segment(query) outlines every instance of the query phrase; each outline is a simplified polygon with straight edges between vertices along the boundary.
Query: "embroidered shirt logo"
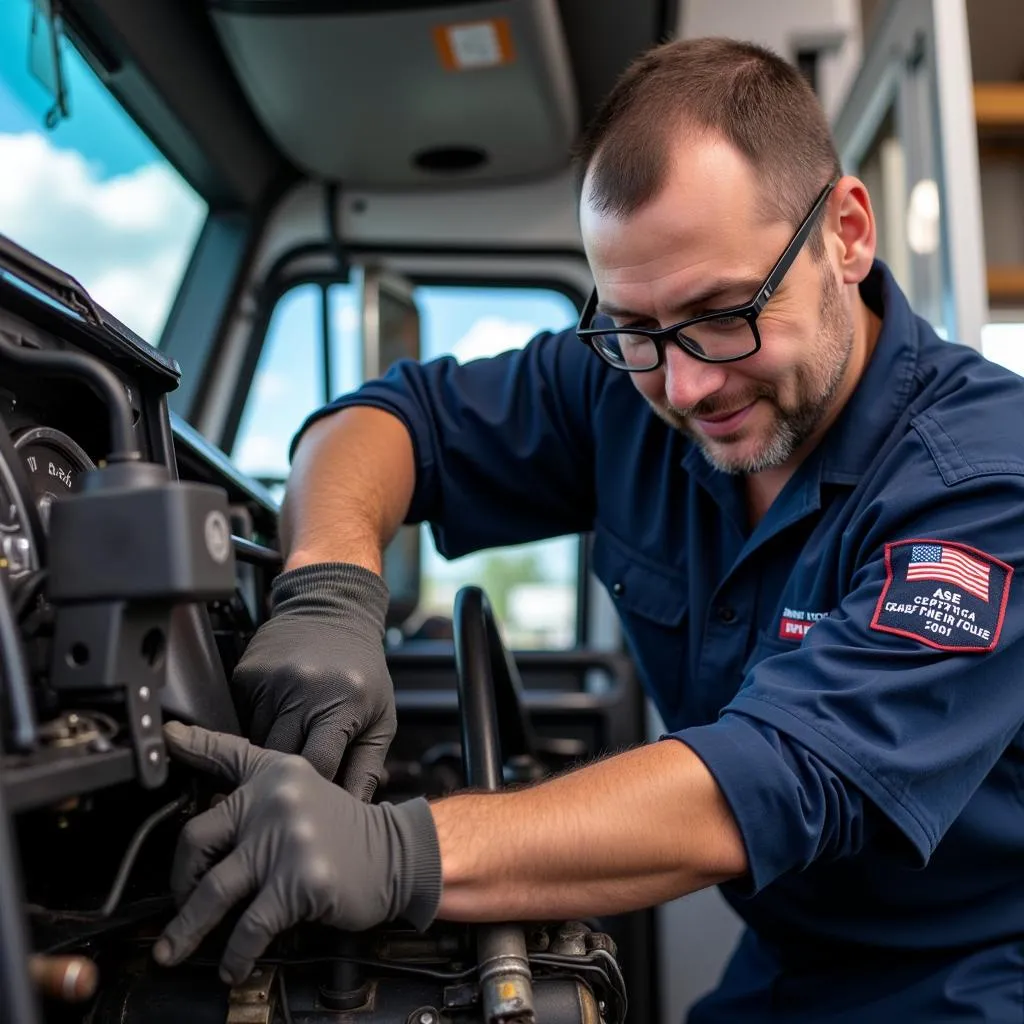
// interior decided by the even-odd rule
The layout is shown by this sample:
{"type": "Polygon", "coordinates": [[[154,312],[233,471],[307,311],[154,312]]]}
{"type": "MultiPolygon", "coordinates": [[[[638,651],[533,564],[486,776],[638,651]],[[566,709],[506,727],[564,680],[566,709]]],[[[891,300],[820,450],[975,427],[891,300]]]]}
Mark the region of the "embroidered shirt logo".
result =
{"type": "Polygon", "coordinates": [[[789,640],[800,642],[812,626],[821,619],[826,617],[827,613],[823,612],[815,612],[784,607],[780,622],[778,635],[780,639],[789,640]]]}
{"type": "Polygon", "coordinates": [[[885,549],[887,576],[870,625],[875,630],[914,639],[939,650],[967,652],[985,652],[995,648],[1000,635],[1013,572],[1011,565],[987,553],[957,542],[921,539],[888,543],[885,549]]]}

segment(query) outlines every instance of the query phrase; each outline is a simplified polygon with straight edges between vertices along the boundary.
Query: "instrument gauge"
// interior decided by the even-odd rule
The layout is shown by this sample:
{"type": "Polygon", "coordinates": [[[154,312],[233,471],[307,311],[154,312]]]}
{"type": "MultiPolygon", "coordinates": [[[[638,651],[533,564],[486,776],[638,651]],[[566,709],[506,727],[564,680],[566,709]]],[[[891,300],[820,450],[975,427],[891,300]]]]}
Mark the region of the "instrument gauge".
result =
{"type": "Polygon", "coordinates": [[[14,445],[23,461],[31,490],[37,506],[44,530],[48,529],[49,511],[53,500],[69,493],[78,475],[94,467],[94,463],[81,446],[66,434],[48,427],[36,427],[23,431],[14,437],[14,445]]]}

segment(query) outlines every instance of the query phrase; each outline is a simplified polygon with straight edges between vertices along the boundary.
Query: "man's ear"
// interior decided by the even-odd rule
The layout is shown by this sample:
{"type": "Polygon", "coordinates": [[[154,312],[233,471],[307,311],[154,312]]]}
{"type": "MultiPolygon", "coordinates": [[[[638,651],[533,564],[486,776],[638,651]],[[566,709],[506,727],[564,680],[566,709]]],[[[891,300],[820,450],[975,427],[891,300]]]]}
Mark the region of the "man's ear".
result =
{"type": "Polygon", "coordinates": [[[863,182],[852,176],[843,176],[838,183],[829,204],[828,221],[839,258],[839,267],[844,285],[861,283],[870,271],[876,252],[876,232],[875,219],[869,194],[863,182]]]}

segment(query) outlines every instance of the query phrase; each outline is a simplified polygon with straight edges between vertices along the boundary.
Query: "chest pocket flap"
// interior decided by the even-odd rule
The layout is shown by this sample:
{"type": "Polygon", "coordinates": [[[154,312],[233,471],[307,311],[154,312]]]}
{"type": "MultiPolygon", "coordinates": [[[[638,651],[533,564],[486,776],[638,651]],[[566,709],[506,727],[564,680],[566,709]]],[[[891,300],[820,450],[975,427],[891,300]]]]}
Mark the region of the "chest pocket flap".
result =
{"type": "Polygon", "coordinates": [[[628,547],[606,529],[598,525],[595,533],[592,559],[594,573],[605,586],[615,602],[624,612],[633,614],[665,627],[677,627],[683,621],[688,605],[688,582],[683,571],[659,565],[651,558],[628,547]]]}

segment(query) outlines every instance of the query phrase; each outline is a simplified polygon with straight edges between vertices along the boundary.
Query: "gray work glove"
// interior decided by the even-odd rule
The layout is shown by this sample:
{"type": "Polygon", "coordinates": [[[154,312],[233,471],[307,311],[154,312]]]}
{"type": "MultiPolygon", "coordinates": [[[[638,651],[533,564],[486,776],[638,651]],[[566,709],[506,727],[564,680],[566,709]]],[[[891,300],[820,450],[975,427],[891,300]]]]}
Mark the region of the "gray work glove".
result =
{"type": "Polygon", "coordinates": [[[221,978],[234,985],[244,981],[274,936],[300,921],[318,921],[344,930],[364,930],[401,916],[422,931],[433,921],[441,897],[442,879],[437,834],[428,802],[420,798],[400,804],[368,805],[318,775],[304,758],[257,748],[242,738],[170,722],[163,731],[171,756],[193,767],[217,774],[238,786],[226,799],[188,822],[179,837],[172,868],[171,887],[180,909],[153,948],[154,958],[163,965],[173,965],[190,955],[235,903],[252,899],[230,936],[221,963],[221,978]]]}
{"type": "Polygon", "coordinates": [[[261,746],[304,756],[327,780],[334,780],[347,752],[341,784],[358,799],[369,800],[382,774],[385,758],[396,728],[393,686],[387,670],[383,643],[389,590],[380,576],[360,566],[340,563],[319,563],[284,572],[272,584],[271,617],[257,630],[233,674],[232,685],[248,739],[261,746]]]}

